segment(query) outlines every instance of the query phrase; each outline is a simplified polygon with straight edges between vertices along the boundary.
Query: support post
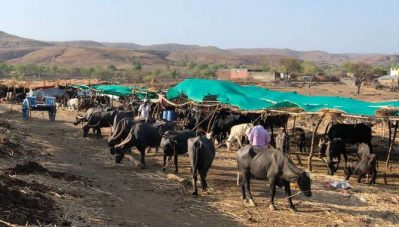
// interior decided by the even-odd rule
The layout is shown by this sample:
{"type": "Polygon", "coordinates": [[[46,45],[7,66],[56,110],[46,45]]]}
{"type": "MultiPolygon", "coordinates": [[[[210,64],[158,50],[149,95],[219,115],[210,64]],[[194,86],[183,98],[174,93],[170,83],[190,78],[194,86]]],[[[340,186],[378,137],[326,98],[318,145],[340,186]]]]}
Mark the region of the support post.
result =
{"type": "Polygon", "coordinates": [[[293,122],[292,135],[293,137],[294,135],[296,122],[296,116],[294,116],[293,122]]]}
{"type": "Polygon", "coordinates": [[[308,170],[311,171],[312,171],[312,160],[314,153],[314,143],[315,137],[317,133],[317,131],[319,127],[325,116],[325,114],[323,114],[319,119],[317,122],[317,123],[313,131],[312,136],[310,152],[308,159],[308,170]]]}
{"type": "Polygon", "coordinates": [[[398,126],[398,122],[396,121],[395,120],[395,125],[393,135],[391,139],[390,138],[390,142],[388,151],[386,161],[384,176],[384,183],[387,184],[387,174],[388,170],[390,172],[389,164],[391,153],[393,149],[393,145],[394,146],[397,133],[398,126]]]}

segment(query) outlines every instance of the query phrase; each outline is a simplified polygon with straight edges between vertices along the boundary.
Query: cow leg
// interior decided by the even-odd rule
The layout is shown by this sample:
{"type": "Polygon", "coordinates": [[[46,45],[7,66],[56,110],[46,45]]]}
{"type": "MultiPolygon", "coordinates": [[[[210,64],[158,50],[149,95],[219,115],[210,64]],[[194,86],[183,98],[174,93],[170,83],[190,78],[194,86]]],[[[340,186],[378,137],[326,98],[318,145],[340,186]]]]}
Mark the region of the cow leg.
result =
{"type": "Polygon", "coordinates": [[[245,187],[247,194],[248,192],[249,201],[248,201],[250,206],[256,206],[256,204],[253,200],[253,199],[250,189],[250,173],[251,172],[247,171],[245,172],[243,177],[245,178],[245,187]]]}
{"type": "Polygon", "coordinates": [[[141,149],[139,149],[140,153],[140,161],[143,166],[145,166],[145,147],[141,149]]]}
{"type": "Polygon", "coordinates": [[[197,169],[194,169],[193,172],[193,177],[192,182],[193,180],[192,185],[193,183],[193,188],[194,192],[193,190],[192,195],[198,195],[197,180],[197,169]]]}
{"type": "Polygon", "coordinates": [[[163,159],[163,172],[166,172],[166,163],[168,160],[168,156],[164,154],[163,159]]]}
{"type": "Polygon", "coordinates": [[[293,204],[291,196],[290,182],[286,181],[284,181],[284,184],[285,192],[288,198],[287,198],[289,206],[293,211],[296,211],[296,209],[294,205],[293,204]]]}
{"type": "Polygon", "coordinates": [[[201,173],[201,172],[200,170],[200,174],[201,184],[202,190],[203,192],[207,191],[208,186],[206,180],[206,173],[201,173]]]}
{"type": "Polygon", "coordinates": [[[371,169],[370,170],[371,175],[371,179],[369,183],[370,184],[374,184],[376,183],[377,171],[376,165],[375,161],[372,165],[371,169]]]}
{"type": "Polygon", "coordinates": [[[98,128],[96,129],[97,131],[97,139],[101,139],[102,138],[101,129],[102,128],[98,128]]]}
{"type": "Polygon", "coordinates": [[[338,156],[337,159],[338,159],[336,168],[335,168],[334,172],[337,172],[341,158],[341,156],[338,156]]]}
{"type": "Polygon", "coordinates": [[[348,158],[346,153],[343,154],[345,164],[344,169],[344,173],[347,169],[347,164],[348,158]]]}
{"type": "Polygon", "coordinates": [[[269,209],[270,208],[272,210],[277,210],[276,207],[274,203],[274,199],[276,191],[276,183],[277,183],[275,178],[270,178],[269,182],[270,184],[270,192],[271,196],[269,209]]]}
{"type": "Polygon", "coordinates": [[[239,183],[242,195],[242,198],[245,203],[246,199],[245,185],[245,181],[244,174],[242,171],[240,175],[240,173],[237,173],[237,176],[239,183]]]}
{"type": "Polygon", "coordinates": [[[174,161],[175,169],[175,173],[178,173],[178,155],[176,154],[174,154],[174,161]]]}
{"type": "Polygon", "coordinates": [[[243,145],[242,144],[241,138],[236,138],[237,142],[238,140],[239,148],[242,148],[243,145]]]}

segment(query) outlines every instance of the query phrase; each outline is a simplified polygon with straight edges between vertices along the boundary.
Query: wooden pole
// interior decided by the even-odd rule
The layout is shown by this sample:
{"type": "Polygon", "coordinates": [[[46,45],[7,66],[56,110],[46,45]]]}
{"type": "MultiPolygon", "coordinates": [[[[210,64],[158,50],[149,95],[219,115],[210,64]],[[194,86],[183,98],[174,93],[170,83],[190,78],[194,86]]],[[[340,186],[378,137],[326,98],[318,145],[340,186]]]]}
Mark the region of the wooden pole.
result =
{"type": "Polygon", "coordinates": [[[384,183],[387,184],[387,174],[388,170],[390,172],[389,164],[391,153],[393,149],[393,145],[394,146],[397,133],[398,126],[398,122],[396,121],[395,121],[395,125],[393,134],[392,139],[390,139],[389,149],[388,152],[386,160],[385,170],[384,175],[384,183]]]}
{"type": "MultiPolygon", "coordinates": [[[[213,120],[216,113],[216,112],[215,110],[212,114],[210,121],[209,120],[207,128],[207,132],[208,134],[213,120]]],[[[216,106],[216,110],[220,107],[216,106]]]]}
{"type": "Polygon", "coordinates": [[[293,137],[294,135],[296,122],[296,116],[294,116],[293,122],[292,135],[293,137]]]}
{"type": "Polygon", "coordinates": [[[325,114],[323,114],[319,119],[317,122],[317,123],[313,131],[312,136],[310,152],[308,159],[308,170],[311,171],[312,171],[312,160],[314,153],[314,143],[315,137],[317,133],[317,131],[319,127],[325,116],[325,114]]]}

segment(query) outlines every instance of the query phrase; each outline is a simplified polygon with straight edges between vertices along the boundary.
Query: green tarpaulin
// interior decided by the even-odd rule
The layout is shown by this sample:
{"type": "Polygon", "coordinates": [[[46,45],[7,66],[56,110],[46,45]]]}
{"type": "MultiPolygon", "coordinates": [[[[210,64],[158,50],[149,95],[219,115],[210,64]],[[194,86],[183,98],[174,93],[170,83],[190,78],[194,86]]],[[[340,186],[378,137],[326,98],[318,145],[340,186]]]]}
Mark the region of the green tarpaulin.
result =
{"type": "Polygon", "coordinates": [[[203,102],[205,97],[214,96],[221,103],[237,107],[243,110],[252,110],[275,109],[291,107],[298,107],[302,109],[306,112],[317,112],[324,109],[330,109],[339,110],[349,114],[355,115],[374,116],[377,110],[383,107],[399,107],[399,101],[375,102],[369,102],[336,96],[312,96],[302,95],[295,92],[281,92],[255,86],[241,86],[233,82],[201,79],[187,79],[169,90],[167,94],[167,99],[173,99],[185,94],[191,100],[198,102],[203,102]]]}

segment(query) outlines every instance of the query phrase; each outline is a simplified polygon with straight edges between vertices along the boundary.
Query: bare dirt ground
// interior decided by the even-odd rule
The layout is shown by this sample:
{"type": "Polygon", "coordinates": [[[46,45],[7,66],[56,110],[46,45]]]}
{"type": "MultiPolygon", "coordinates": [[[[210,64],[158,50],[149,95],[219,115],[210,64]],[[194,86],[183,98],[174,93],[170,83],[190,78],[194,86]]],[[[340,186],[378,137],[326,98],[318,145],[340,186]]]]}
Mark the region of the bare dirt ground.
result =
{"type": "MultiPolygon", "coordinates": [[[[209,192],[196,197],[191,196],[191,187],[169,179],[161,172],[162,154],[151,152],[146,157],[147,165],[146,169],[135,168],[126,158],[121,164],[114,164],[114,157],[110,155],[106,143],[109,130],[103,130],[105,138],[98,140],[93,137],[82,138],[80,126],[75,126],[71,124],[76,114],[59,109],[55,123],[51,122],[39,112],[33,113],[33,118],[27,121],[22,120],[19,106],[13,105],[14,112],[10,113],[8,104],[0,104],[0,120],[8,123],[11,127],[0,132],[8,135],[13,143],[22,145],[6,155],[0,156],[0,174],[24,181],[19,190],[29,194],[45,196],[48,202],[44,213],[36,213],[29,220],[29,224],[38,225],[45,220],[58,225],[97,226],[231,226],[239,225],[250,226],[286,225],[291,226],[303,225],[310,226],[399,226],[399,182],[397,174],[390,174],[388,180],[389,184],[384,186],[381,174],[384,169],[384,163],[380,161],[377,185],[370,186],[363,183],[358,184],[352,179],[353,190],[332,190],[325,186],[326,181],[342,179],[343,169],[338,170],[338,176],[327,176],[325,164],[320,159],[314,158],[314,170],[311,174],[313,197],[307,198],[300,194],[292,198],[299,212],[289,211],[283,190],[277,190],[276,206],[278,211],[269,211],[269,187],[267,181],[253,180],[251,187],[257,207],[246,207],[241,200],[239,189],[236,183],[236,170],[235,151],[227,151],[223,148],[219,149],[208,176],[209,192]],[[43,172],[31,171],[27,173],[11,172],[6,170],[27,161],[34,161],[44,166],[47,170],[43,172]],[[48,172],[60,172],[72,177],[55,177],[48,172]],[[46,209],[55,211],[45,217],[46,209]]],[[[20,210],[14,208],[3,211],[0,203],[0,220],[22,221],[25,216],[10,218],[13,211],[29,212],[29,208],[20,210]]],[[[190,171],[188,157],[184,155],[179,158],[180,171],[179,176],[190,179],[190,171]]],[[[381,160],[385,158],[386,141],[377,136],[373,142],[381,160]]],[[[393,161],[392,173],[399,173],[398,161],[393,161]]],[[[306,164],[307,155],[301,155],[302,162],[306,164]]],[[[166,172],[173,172],[171,165],[166,172]]],[[[314,89],[329,89],[323,86],[314,89]]],[[[394,159],[398,159],[396,149],[394,159]]],[[[293,194],[299,192],[294,188],[293,194]]]]}

